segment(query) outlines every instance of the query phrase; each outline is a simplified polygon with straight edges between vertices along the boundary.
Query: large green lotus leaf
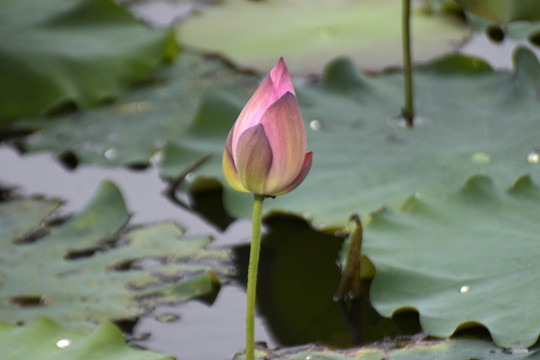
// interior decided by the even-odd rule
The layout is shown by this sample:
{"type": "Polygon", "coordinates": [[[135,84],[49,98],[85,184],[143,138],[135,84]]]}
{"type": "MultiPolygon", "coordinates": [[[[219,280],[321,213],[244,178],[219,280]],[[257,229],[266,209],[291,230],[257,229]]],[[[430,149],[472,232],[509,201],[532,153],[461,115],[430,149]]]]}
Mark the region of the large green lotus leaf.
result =
{"type": "MultiPolygon", "coordinates": [[[[338,56],[349,56],[361,68],[373,70],[402,64],[401,41],[401,0],[370,0],[358,1],[340,0],[330,1],[320,0],[314,1],[296,0],[292,1],[274,0],[263,1],[227,0],[183,20],[179,25],[177,35],[181,43],[211,52],[223,54],[240,66],[267,72],[281,56],[285,57],[289,69],[293,74],[320,73],[327,62],[338,56]]],[[[417,61],[424,61],[451,50],[464,41],[469,29],[453,15],[423,11],[419,2],[413,2],[413,14],[412,19],[414,56],[417,61]]]]}
{"type": "Polygon", "coordinates": [[[118,320],[135,318],[147,312],[156,304],[183,301],[198,297],[211,297],[219,283],[215,274],[227,272],[227,252],[206,250],[210,238],[204,237],[187,239],[182,237],[183,232],[175,223],[167,222],[150,226],[124,229],[130,217],[118,188],[110,182],[105,182],[85,209],[61,226],[48,223],[47,219],[58,205],[55,201],[32,199],[20,199],[0,203],[0,241],[2,248],[0,255],[0,319],[13,323],[25,322],[39,315],[44,315],[61,324],[80,329],[89,329],[99,322],[108,319],[118,320]],[[34,236],[36,229],[42,229],[41,235],[48,230],[50,234],[40,237],[34,236]]]}
{"type": "Polygon", "coordinates": [[[169,141],[178,137],[189,124],[196,110],[201,94],[210,88],[229,96],[236,94],[246,95],[245,87],[252,88],[256,82],[252,76],[241,74],[235,71],[218,59],[205,57],[184,51],[178,57],[174,63],[160,69],[154,76],[155,81],[126,94],[116,103],[93,109],[50,118],[45,122],[40,119],[21,121],[13,125],[21,128],[37,128],[41,130],[24,139],[24,148],[29,151],[52,151],[57,154],[73,153],[79,162],[96,164],[108,166],[147,163],[150,157],[165,145],[169,141]],[[235,84],[236,88],[231,88],[230,84],[235,84]]]}
{"type": "MultiPolygon", "coordinates": [[[[344,350],[338,350],[312,346],[289,349],[268,350],[263,348],[257,348],[256,359],[297,360],[315,359],[322,360],[350,360],[354,359],[369,360],[469,360],[477,359],[506,360],[536,359],[540,358],[537,348],[526,351],[513,351],[505,350],[495,347],[492,342],[480,338],[470,337],[462,337],[454,339],[449,339],[441,341],[435,340],[408,339],[404,338],[395,342],[383,342],[379,344],[368,345],[363,347],[344,350]]],[[[239,354],[233,360],[245,360],[244,355],[239,354]]]]}
{"type": "Polygon", "coordinates": [[[55,360],[89,359],[110,360],[173,360],[173,357],[146,350],[139,350],[129,347],[126,343],[123,335],[120,330],[110,323],[106,322],[102,323],[89,335],[74,331],[61,327],[50,319],[41,317],[33,320],[23,326],[17,326],[6,323],[0,321],[0,351],[3,360],[40,359],[55,360]]]}
{"type": "Polygon", "coordinates": [[[540,312],[538,305],[540,290],[537,286],[540,274],[540,223],[537,218],[540,208],[540,189],[526,177],[521,177],[508,192],[498,192],[490,179],[481,175],[470,179],[460,191],[439,199],[420,195],[411,197],[404,205],[400,213],[383,209],[374,215],[365,233],[364,252],[375,265],[376,271],[370,294],[373,305],[382,315],[389,316],[402,309],[414,309],[419,312],[421,327],[429,334],[441,337],[449,336],[458,328],[479,324],[487,328],[496,344],[503,347],[526,348],[535,343],[540,333],[540,312]]]}
{"type": "Polygon", "coordinates": [[[464,13],[470,26],[477,32],[486,32],[491,39],[498,42],[502,41],[505,37],[516,40],[521,40],[528,39],[532,43],[536,45],[540,44],[540,21],[528,21],[524,20],[520,21],[514,21],[506,25],[501,26],[495,25],[490,21],[470,13],[464,13]]]}
{"type": "Polygon", "coordinates": [[[489,20],[496,24],[504,25],[517,20],[526,20],[533,21],[540,20],[540,2],[533,0],[456,0],[463,8],[465,10],[479,16],[489,20]]]}
{"type": "Polygon", "coordinates": [[[157,67],[164,57],[171,58],[175,51],[175,40],[171,31],[152,30],[133,18],[131,14],[110,0],[42,0],[37,2],[32,0],[3,0],[0,11],[0,120],[20,117],[41,115],[70,103],[82,108],[94,105],[105,100],[117,97],[130,86],[146,77],[157,67]]]}
{"type": "MultiPolygon", "coordinates": [[[[313,151],[313,165],[305,181],[290,194],[267,200],[264,205],[265,212],[286,211],[308,218],[318,228],[342,227],[352,213],[366,214],[382,205],[399,206],[412,193],[419,191],[437,193],[457,190],[472,174],[488,174],[498,186],[508,187],[519,176],[528,173],[536,180],[540,180],[539,146],[540,136],[536,129],[540,126],[538,92],[540,81],[540,67],[534,55],[525,49],[516,53],[516,68],[513,73],[493,71],[479,59],[453,55],[418,69],[415,79],[418,118],[414,129],[404,128],[396,118],[402,104],[402,75],[396,72],[374,77],[366,77],[359,74],[350,62],[341,59],[328,66],[323,81],[312,84],[297,84],[296,89],[307,131],[307,149],[313,151]]],[[[224,183],[221,166],[221,159],[228,132],[241,108],[224,96],[204,99],[192,125],[165,153],[163,174],[172,176],[191,166],[198,152],[200,158],[210,153],[215,154],[188,177],[185,186],[197,184],[197,176],[218,178],[224,183]]],[[[251,217],[252,198],[248,194],[238,193],[224,185],[225,208],[234,216],[251,217]]]]}

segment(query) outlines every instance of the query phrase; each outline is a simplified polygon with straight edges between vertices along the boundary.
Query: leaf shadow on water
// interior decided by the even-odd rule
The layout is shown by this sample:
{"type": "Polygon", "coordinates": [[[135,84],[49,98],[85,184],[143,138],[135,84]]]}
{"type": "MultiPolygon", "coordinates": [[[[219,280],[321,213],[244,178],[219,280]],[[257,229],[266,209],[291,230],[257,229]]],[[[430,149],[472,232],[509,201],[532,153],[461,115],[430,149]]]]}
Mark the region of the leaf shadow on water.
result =
{"type": "Polygon", "coordinates": [[[222,201],[223,191],[223,186],[218,180],[211,178],[200,179],[191,186],[189,196],[189,201],[185,201],[178,196],[176,192],[177,185],[187,176],[181,175],[181,177],[176,179],[170,180],[167,187],[163,192],[170,202],[176,205],[194,212],[201,215],[207,221],[222,231],[226,230],[228,226],[234,222],[235,218],[229,215],[224,206],[222,201]]]}
{"type": "MultiPolygon", "coordinates": [[[[316,231],[304,220],[292,216],[274,215],[266,218],[265,223],[267,231],[263,238],[258,278],[257,303],[259,315],[265,320],[267,328],[280,345],[289,346],[311,343],[323,344],[332,347],[345,348],[383,339],[388,337],[416,335],[420,330],[417,313],[407,312],[399,315],[392,319],[385,319],[378,315],[369,302],[369,280],[363,283],[364,295],[359,298],[349,298],[343,301],[335,301],[334,297],[341,278],[341,272],[337,263],[344,239],[338,236],[316,231]]],[[[234,257],[238,273],[236,279],[242,286],[246,287],[247,267],[249,256],[249,245],[244,245],[234,248],[234,257]]]]}

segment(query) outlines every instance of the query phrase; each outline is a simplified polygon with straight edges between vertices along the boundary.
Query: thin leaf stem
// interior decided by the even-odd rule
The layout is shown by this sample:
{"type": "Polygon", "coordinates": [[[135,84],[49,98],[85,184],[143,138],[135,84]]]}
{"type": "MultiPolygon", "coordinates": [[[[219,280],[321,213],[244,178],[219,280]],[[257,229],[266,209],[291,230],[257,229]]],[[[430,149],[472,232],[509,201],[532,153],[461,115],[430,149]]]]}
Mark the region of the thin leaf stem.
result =
{"type": "Polygon", "coordinates": [[[402,45],[404,69],[404,76],[405,80],[404,82],[405,104],[402,114],[406,121],[408,127],[412,127],[413,125],[414,112],[413,85],[411,62],[411,52],[410,29],[410,0],[402,0],[402,45]]]}
{"type": "Polygon", "coordinates": [[[248,272],[247,293],[246,327],[246,360],[254,360],[254,330],[255,310],[256,290],[258,266],[260,250],[261,235],[262,208],[264,196],[255,194],[254,197],[253,215],[252,222],[252,234],[248,272]]]}

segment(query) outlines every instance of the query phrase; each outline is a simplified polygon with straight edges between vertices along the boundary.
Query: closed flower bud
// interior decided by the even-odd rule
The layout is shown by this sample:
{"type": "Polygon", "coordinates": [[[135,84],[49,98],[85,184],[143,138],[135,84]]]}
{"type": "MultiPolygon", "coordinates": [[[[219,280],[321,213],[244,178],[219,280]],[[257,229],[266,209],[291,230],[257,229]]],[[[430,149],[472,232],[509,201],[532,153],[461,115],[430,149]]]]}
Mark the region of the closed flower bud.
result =
{"type": "Polygon", "coordinates": [[[294,189],[303,181],[310,169],[312,160],[312,152],[306,153],[306,137],[304,125],[290,77],[283,59],[280,60],[254,93],[241,112],[229,134],[223,157],[223,169],[226,180],[233,189],[242,192],[249,192],[260,195],[275,196],[284,194],[294,189]]]}

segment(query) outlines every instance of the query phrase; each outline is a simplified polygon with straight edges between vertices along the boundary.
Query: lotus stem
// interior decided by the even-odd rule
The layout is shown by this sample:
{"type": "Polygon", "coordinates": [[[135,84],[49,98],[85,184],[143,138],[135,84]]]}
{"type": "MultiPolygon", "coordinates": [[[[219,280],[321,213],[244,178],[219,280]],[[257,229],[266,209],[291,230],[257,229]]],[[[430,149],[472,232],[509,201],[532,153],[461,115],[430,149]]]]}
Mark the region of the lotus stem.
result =
{"type": "Polygon", "coordinates": [[[253,216],[252,221],[252,236],[250,250],[250,255],[248,271],[247,294],[246,328],[246,360],[254,360],[254,330],[256,290],[258,266],[260,250],[261,235],[262,208],[264,197],[266,196],[254,194],[253,216]]]}
{"type": "Polygon", "coordinates": [[[402,45],[404,69],[404,83],[405,105],[402,111],[402,115],[405,119],[407,126],[412,128],[413,124],[414,114],[413,84],[411,62],[411,52],[410,29],[410,0],[403,0],[402,5],[402,45]]]}

